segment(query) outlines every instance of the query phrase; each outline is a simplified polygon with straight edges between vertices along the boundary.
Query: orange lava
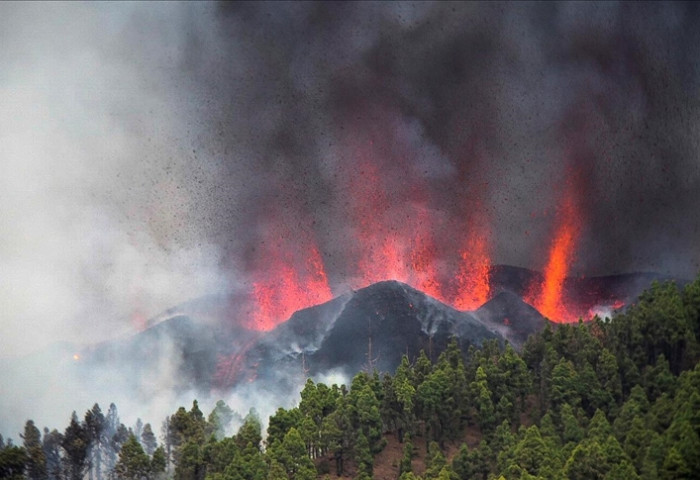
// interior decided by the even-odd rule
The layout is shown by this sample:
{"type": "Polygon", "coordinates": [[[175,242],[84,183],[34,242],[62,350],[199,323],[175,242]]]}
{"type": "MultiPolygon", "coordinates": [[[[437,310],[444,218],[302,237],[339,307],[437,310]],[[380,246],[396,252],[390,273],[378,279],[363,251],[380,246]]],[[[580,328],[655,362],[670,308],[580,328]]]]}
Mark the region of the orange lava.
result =
{"type": "Polygon", "coordinates": [[[543,272],[544,279],[537,289],[531,289],[530,294],[526,300],[534,306],[544,316],[557,323],[568,323],[577,321],[578,316],[569,309],[565,301],[565,281],[574,258],[576,244],[580,231],[578,214],[572,198],[568,198],[559,212],[557,229],[549,251],[548,260],[543,272]]]}
{"type": "MultiPolygon", "coordinates": [[[[474,310],[490,299],[492,293],[490,283],[490,243],[488,223],[479,213],[479,197],[486,194],[482,186],[469,192],[474,198],[458,198],[465,211],[471,212],[460,225],[449,228],[440,223],[442,213],[431,210],[431,196],[428,183],[414,167],[416,162],[415,153],[396,138],[358,124],[341,143],[337,188],[346,202],[339,206],[338,214],[347,218],[348,230],[352,236],[344,267],[349,288],[359,289],[380,281],[393,280],[405,283],[459,310],[474,310]],[[465,238],[459,247],[451,247],[454,251],[443,251],[446,243],[435,236],[436,231],[453,231],[456,238],[465,238]]],[[[253,314],[247,326],[257,330],[269,330],[286,320],[297,310],[331,300],[331,291],[321,255],[311,233],[289,228],[291,214],[272,221],[268,229],[276,236],[267,235],[255,262],[256,280],[252,287],[253,314]]],[[[394,130],[391,121],[385,117],[389,132],[394,130]]]]}
{"type": "Polygon", "coordinates": [[[254,310],[251,319],[247,323],[248,327],[255,330],[265,331],[270,330],[290,318],[293,313],[299,310],[323,303],[330,300],[332,296],[321,255],[317,247],[308,240],[297,239],[296,245],[305,247],[307,257],[303,263],[303,268],[298,268],[293,256],[284,251],[285,247],[279,248],[268,248],[263,254],[266,258],[267,270],[259,274],[265,277],[253,283],[254,310]]]}
{"type": "Polygon", "coordinates": [[[215,384],[220,388],[225,388],[235,384],[244,379],[249,381],[257,376],[256,372],[245,363],[247,354],[251,347],[254,346],[258,339],[258,335],[254,335],[244,343],[236,353],[226,356],[219,356],[214,375],[215,384]]]}
{"type": "Polygon", "coordinates": [[[431,224],[429,213],[426,208],[414,207],[416,211],[414,218],[416,219],[412,228],[416,233],[410,246],[410,277],[406,282],[430,296],[446,303],[443,292],[442,286],[439,280],[439,273],[435,265],[435,260],[437,256],[436,246],[428,228],[431,224]]]}
{"type": "MultiPolygon", "coordinates": [[[[433,235],[434,220],[428,207],[428,196],[419,181],[413,180],[409,189],[393,191],[380,173],[381,155],[375,151],[382,140],[377,139],[366,143],[352,142],[348,149],[353,155],[352,160],[358,165],[348,180],[347,188],[354,193],[347,214],[355,228],[357,238],[356,251],[357,279],[352,288],[362,288],[379,281],[394,280],[408,284],[445,303],[450,303],[444,292],[440,273],[436,265],[437,249],[433,235]],[[402,216],[395,215],[390,206],[400,204],[402,216]]],[[[402,165],[393,174],[399,176],[408,169],[408,165],[402,165]]]]}
{"type": "Polygon", "coordinates": [[[349,180],[349,186],[356,201],[350,206],[349,216],[355,227],[358,239],[357,246],[357,274],[361,281],[353,287],[364,287],[376,282],[391,279],[407,282],[410,272],[406,254],[407,244],[402,225],[396,224],[388,211],[392,201],[391,196],[382,182],[378,167],[372,160],[372,146],[365,145],[356,149],[358,170],[349,180]]]}
{"type": "Polygon", "coordinates": [[[453,306],[460,310],[473,310],[481,306],[490,298],[490,264],[487,238],[483,235],[473,234],[460,254],[461,260],[460,268],[456,278],[457,288],[457,295],[453,302],[453,306]]]}

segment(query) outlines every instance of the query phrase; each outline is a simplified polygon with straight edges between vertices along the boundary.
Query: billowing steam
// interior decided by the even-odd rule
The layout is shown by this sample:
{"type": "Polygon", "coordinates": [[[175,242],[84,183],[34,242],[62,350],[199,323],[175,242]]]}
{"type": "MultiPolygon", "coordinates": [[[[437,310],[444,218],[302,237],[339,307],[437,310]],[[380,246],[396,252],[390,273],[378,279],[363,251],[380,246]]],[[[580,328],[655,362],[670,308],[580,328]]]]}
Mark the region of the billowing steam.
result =
{"type": "MultiPolygon", "coordinates": [[[[700,10],[694,4],[522,3],[234,3],[221,4],[0,4],[0,192],[0,256],[1,354],[15,356],[39,350],[55,340],[88,343],[142,329],[149,318],[187,299],[238,289],[250,305],[230,322],[267,331],[299,309],[380,280],[398,279],[460,309],[474,309],[495,294],[488,280],[494,265],[509,264],[541,271],[545,277],[531,286],[528,301],[552,318],[569,321],[576,314],[561,291],[565,277],[651,270],[687,279],[700,270],[700,68],[700,10]]],[[[22,373],[0,375],[0,390],[23,398],[22,373]]],[[[47,403],[45,418],[59,425],[70,412],[47,403]]],[[[19,418],[35,414],[12,411],[19,418]]]]}

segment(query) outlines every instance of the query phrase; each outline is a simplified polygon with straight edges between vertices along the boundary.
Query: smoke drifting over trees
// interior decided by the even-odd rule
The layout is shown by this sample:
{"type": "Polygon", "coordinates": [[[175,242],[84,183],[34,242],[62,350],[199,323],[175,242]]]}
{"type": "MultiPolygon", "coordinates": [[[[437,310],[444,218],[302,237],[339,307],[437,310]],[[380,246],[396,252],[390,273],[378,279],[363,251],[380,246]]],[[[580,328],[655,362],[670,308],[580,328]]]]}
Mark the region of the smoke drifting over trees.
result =
{"type": "MultiPolygon", "coordinates": [[[[565,195],[575,204],[578,233],[570,274],[589,275],[648,270],[691,279],[700,268],[700,147],[697,134],[700,127],[700,10],[693,4],[310,3],[306,4],[10,4],[0,5],[0,146],[2,209],[0,220],[1,354],[20,355],[57,340],[90,342],[141,329],[148,318],[189,298],[240,288],[247,292],[256,281],[279,274],[272,260],[300,268],[316,248],[333,295],[364,283],[358,266],[376,259],[380,239],[391,238],[403,249],[418,237],[422,269],[450,277],[463,252],[483,240],[491,264],[512,264],[542,271],[565,195]]],[[[19,376],[1,375],[1,391],[16,389],[19,376]]]]}

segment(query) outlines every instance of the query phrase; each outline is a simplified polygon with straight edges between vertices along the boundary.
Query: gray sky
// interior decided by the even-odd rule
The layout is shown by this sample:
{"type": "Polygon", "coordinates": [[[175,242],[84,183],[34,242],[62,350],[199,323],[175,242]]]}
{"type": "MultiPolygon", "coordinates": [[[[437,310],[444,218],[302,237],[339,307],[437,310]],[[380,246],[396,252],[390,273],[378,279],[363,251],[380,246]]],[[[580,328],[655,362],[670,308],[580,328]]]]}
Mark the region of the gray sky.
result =
{"type": "Polygon", "coordinates": [[[1,353],[19,354],[55,340],[92,341],[128,332],[165,308],[200,295],[249,285],[266,266],[265,253],[281,244],[295,263],[305,254],[293,249],[296,238],[311,238],[318,246],[335,293],[349,286],[357,274],[358,212],[372,217],[389,232],[423,211],[436,248],[431,261],[448,266],[475,224],[488,231],[492,262],[542,269],[563,195],[572,191],[582,227],[571,274],[592,275],[645,270],[692,278],[700,269],[700,12],[694,4],[655,3],[310,3],[200,4],[178,3],[31,3],[0,3],[0,295],[1,353]],[[380,195],[369,205],[355,187],[366,183],[366,164],[378,171],[380,195]]]}

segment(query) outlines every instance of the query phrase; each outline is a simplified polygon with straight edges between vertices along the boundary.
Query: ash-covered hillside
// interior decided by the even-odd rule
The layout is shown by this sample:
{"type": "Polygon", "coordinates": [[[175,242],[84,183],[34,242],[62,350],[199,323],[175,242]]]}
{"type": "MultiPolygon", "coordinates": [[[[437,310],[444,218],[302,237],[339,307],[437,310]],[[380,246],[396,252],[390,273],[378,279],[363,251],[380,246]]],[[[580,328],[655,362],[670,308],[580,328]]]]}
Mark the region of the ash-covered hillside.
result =
{"type": "MultiPolygon", "coordinates": [[[[465,351],[469,345],[479,345],[486,340],[495,339],[502,343],[507,341],[519,349],[530,334],[541,330],[549,322],[536,309],[523,300],[528,286],[537,281],[539,273],[517,267],[497,266],[492,271],[492,298],[474,312],[459,311],[405,284],[394,281],[385,281],[339,296],[328,302],[298,311],[273,330],[265,332],[250,330],[240,318],[246,313],[241,296],[207,297],[169,309],[168,315],[152,321],[149,328],[133,336],[92,346],[81,350],[77,368],[84,369],[119,364],[137,386],[152,372],[167,364],[178,373],[169,387],[179,390],[229,389],[242,382],[294,382],[296,376],[319,375],[336,369],[350,376],[362,369],[392,372],[404,354],[414,359],[422,349],[434,358],[443,350],[449,338],[455,336],[465,351]]],[[[567,295],[580,307],[591,311],[597,306],[623,305],[660,276],[651,274],[630,274],[616,276],[566,279],[567,295]]]]}
{"type": "MultiPolygon", "coordinates": [[[[150,373],[167,365],[176,373],[168,386],[174,390],[225,391],[242,384],[295,384],[307,375],[317,376],[335,372],[350,376],[363,369],[393,372],[404,354],[414,359],[422,349],[434,359],[444,349],[450,337],[455,336],[463,350],[492,339],[520,348],[530,334],[542,330],[549,321],[523,299],[529,286],[539,278],[539,273],[511,266],[497,266],[491,273],[492,296],[484,305],[472,312],[459,311],[405,284],[394,281],[384,281],[339,296],[328,302],[298,311],[274,329],[266,332],[251,330],[241,318],[246,315],[245,299],[240,296],[205,297],[170,309],[167,316],[151,322],[151,327],[131,337],[90,347],[81,352],[80,368],[84,369],[119,364],[136,389],[150,373]]],[[[623,305],[632,301],[639,292],[660,276],[652,274],[630,274],[616,276],[566,279],[567,296],[582,310],[592,312],[598,305],[603,313],[614,304],[623,305]]]]}

